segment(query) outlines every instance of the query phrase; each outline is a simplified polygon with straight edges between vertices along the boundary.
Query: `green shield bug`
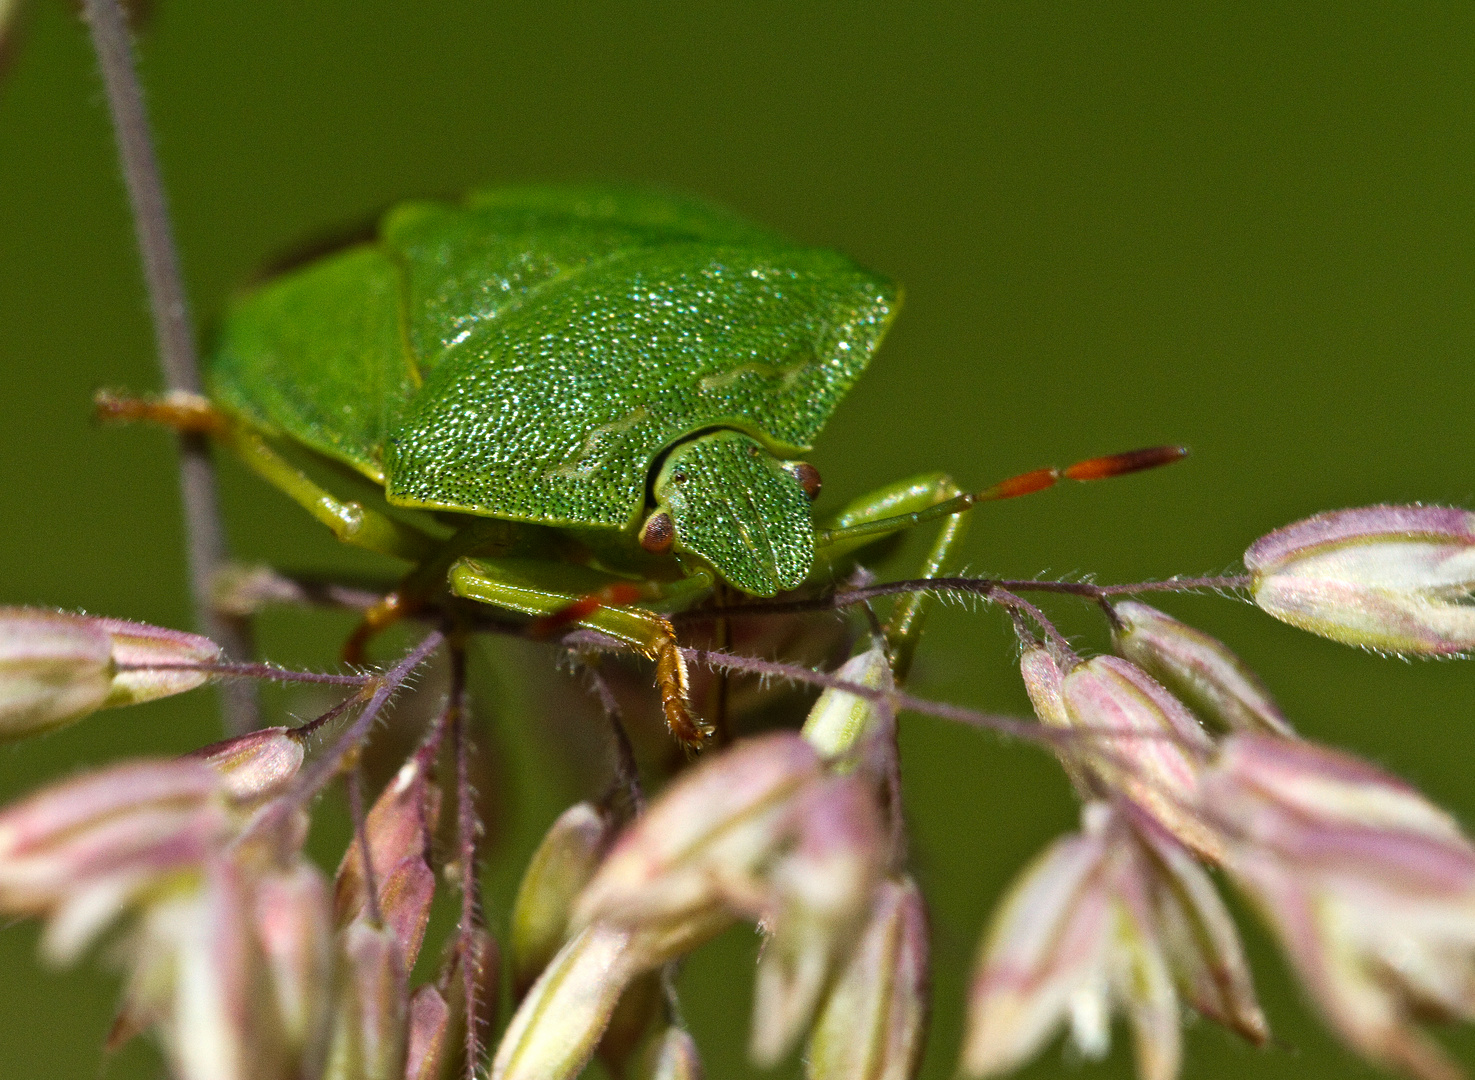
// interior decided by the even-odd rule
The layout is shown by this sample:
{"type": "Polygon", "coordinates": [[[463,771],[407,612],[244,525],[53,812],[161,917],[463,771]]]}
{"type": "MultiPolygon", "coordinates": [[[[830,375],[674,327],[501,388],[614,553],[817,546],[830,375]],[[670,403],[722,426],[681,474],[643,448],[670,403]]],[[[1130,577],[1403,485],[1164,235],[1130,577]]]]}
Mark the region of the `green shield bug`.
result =
{"type": "MultiPolygon", "coordinates": [[[[1062,475],[1112,474],[1177,456],[1176,449],[1098,460],[1082,472],[1048,470],[969,496],[940,473],[902,481],[855,501],[821,527],[811,514],[820,474],[801,458],[868,363],[897,311],[901,293],[892,283],[833,252],[807,248],[695,200],[640,190],[600,187],[532,186],[477,192],[458,204],[416,201],[388,212],[373,238],[298,268],[242,299],[229,314],[208,371],[212,401],[105,399],[103,410],[210,432],[350,543],[406,559],[415,569],[367,618],[355,643],[403,613],[448,594],[543,618],[545,627],[574,623],[618,637],[654,659],[668,725],[682,742],[699,745],[708,730],[686,707],[686,670],[671,626],[662,613],[706,598],[719,582],[748,596],[767,597],[831,577],[838,561],[866,543],[928,519],[952,516],[923,572],[941,573],[969,505],[1051,484],[1062,475]],[[348,466],[384,489],[384,510],[340,500],[283,458],[271,444],[283,440],[348,466]],[[400,519],[391,508],[431,511],[439,530],[400,519]]],[[[887,635],[903,666],[920,623],[922,598],[914,596],[894,613],[887,635]]]]}

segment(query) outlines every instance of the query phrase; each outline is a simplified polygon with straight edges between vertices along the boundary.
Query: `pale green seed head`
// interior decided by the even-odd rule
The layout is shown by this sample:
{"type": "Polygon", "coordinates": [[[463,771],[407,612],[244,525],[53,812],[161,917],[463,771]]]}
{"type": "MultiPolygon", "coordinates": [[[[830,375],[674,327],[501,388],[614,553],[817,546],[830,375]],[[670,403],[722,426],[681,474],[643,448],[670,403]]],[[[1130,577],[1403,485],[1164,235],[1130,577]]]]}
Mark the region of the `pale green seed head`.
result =
{"type": "Polygon", "coordinates": [[[710,563],[728,583],[750,595],[767,596],[799,586],[805,578],[814,560],[814,534],[809,500],[799,480],[779,460],[752,437],[733,431],[719,431],[681,444],[671,451],[658,476],[654,490],[656,503],[670,514],[676,529],[675,551],[695,554],[710,563]]]}

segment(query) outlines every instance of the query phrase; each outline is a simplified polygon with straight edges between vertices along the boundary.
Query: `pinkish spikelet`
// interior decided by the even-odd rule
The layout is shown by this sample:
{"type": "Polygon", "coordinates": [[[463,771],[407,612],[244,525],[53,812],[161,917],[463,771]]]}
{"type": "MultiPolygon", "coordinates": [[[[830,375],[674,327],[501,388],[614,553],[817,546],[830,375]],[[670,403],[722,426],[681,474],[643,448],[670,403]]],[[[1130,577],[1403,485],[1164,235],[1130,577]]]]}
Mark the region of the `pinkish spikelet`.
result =
{"type": "Polygon", "coordinates": [[[1126,812],[1100,803],[1086,807],[1083,832],[1057,841],[1020,876],[994,916],[972,983],[963,1070],[979,1078],[1011,1071],[1038,1052],[1061,1024],[1068,1024],[1073,1042],[1086,1056],[1101,1056],[1108,1048],[1110,1013],[1123,1011],[1134,1033],[1138,1075],[1144,1080],[1174,1080],[1181,1055],[1179,992],[1210,1017],[1227,1023],[1258,1043],[1267,1035],[1234,926],[1202,868],[1148,816],[1132,826],[1140,811],[1125,803],[1126,812]]]}
{"type": "Polygon", "coordinates": [[[1118,657],[1098,656],[1075,667],[1060,680],[1060,700],[1078,740],[1061,748],[1103,791],[1126,795],[1150,813],[1179,839],[1206,857],[1215,858],[1220,842],[1196,812],[1198,776],[1214,744],[1192,713],[1140,667],[1118,657]],[[1094,736],[1092,729],[1114,733],[1094,736]]]}
{"type": "Polygon", "coordinates": [[[412,970],[419,953],[429,919],[436,882],[435,875],[422,856],[417,854],[406,857],[379,881],[379,902],[385,924],[401,947],[401,965],[407,972],[412,970]]]}
{"type": "MultiPolygon", "coordinates": [[[[440,804],[440,788],[430,781],[423,766],[413,759],[403,766],[378,797],[366,816],[365,831],[376,880],[382,893],[386,876],[406,858],[424,855],[438,819],[440,804]]],[[[356,840],[344,855],[335,878],[335,911],[340,927],[359,915],[366,903],[366,883],[361,850],[356,840]]]]}
{"type": "Polygon", "coordinates": [[[155,1007],[156,1021],[175,1076],[185,1080],[266,1080],[280,1076],[285,1066],[285,1051],[272,1007],[261,1007],[267,994],[265,964],[249,912],[249,884],[238,867],[221,859],[207,865],[200,888],[175,900],[150,906],[141,927],[142,948],[160,955],[152,962],[170,967],[167,997],[155,1007]]]}
{"type": "Polygon", "coordinates": [[[581,927],[598,919],[651,931],[678,931],[682,924],[700,922],[716,910],[761,903],[761,889],[753,874],[789,836],[791,804],[800,791],[821,777],[821,762],[814,748],[797,734],[784,733],[747,740],[705,760],[674,782],[649,811],[620,837],[579,899],[573,924],[581,927]]]}
{"type": "Polygon", "coordinates": [[[139,703],[189,690],[212,679],[210,672],[184,668],[219,660],[221,649],[207,638],[170,629],[115,619],[34,608],[0,606],[0,739],[16,738],[64,727],[100,709],[139,703]]]}
{"type": "Polygon", "coordinates": [[[1280,529],[1258,540],[1245,554],[1255,602],[1272,616],[1314,633],[1373,651],[1436,656],[1475,652],[1475,607],[1466,602],[1475,590],[1475,514],[1455,508],[1383,505],[1325,513],[1280,529]]]}
{"type": "Polygon", "coordinates": [[[221,659],[222,650],[215,642],[202,636],[172,629],[118,619],[95,617],[91,620],[110,637],[112,648],[112,660],[115,672],[106,707],[136,704],[184,692],[204,684],[212,678],[209,672],[169,666],[174,665],[210,664],[221,659]]]}
{"type": "Polygon", "coordinates": [[[758,965],[749,1054],[763,1068],[777,1064],[807,1028],[835,966],[843,962],[864,921],[888,853],[884,833],[872,788],[861,776],[854,774],[813,785],[796,803],[792,812],[797,835],[793,846],[763,876],[770,893],[763,922],[769,933],[758,965]]]}
{"type": "Polygon", "coordinates": [[[1355,1050],[1375,1062],[1427,1080],[1453,1080],[1464,1073],[1417,1024],[1427,1016],[1475,1020],[1475,848],[1452,820],[1404,783],[1351,756],[1321,747],[1256,736],[1236,736],[1227,741],[1219,761],[1204,777],[1205,806],[1233,826],[1225,864],[1230,876],[1252,898],[1281,942],[1308,993],[1332,1029],[1355,1050]]]}
{"type": "Polygon", "coordinates": [[[187,760],[166,761],[145,760],[122,763],[51,785],[0,811],[0,862],[26,858],[67,843],[76,835],[118,815],[142,808],[159,809],[166,808],[193,809],[219,792],[223,786],[217,773],[205,765],[187,760]]]}
{"type": "Polygon", "coordinates": [[[221,778],[209,767],[194,761],[131,762],[53,785],[0,813],[0,910],[47,916],[50,920],[43,943],[45,954],[58,964],[72,961],[99,933],[123,915],[135,899],[171,875],[197,867],[231,835],[237,824],[226,809],[221,778]]]}
{"type": "Polygon", "coordinates": [[[1280,528],[1256,540],[1244,555],[1245,566],[1254,574],[1273,572],[1313,551],[1362,542],[1369,538],[1442,539],[1462,540],[1467,544],[1475,544],[1475,513],[1454,507],[1382,504],[1373,506],[1325,512],[1280,528]]]}
{"type": "Polygon", "coordinates": [[[318,1076],[327,1053],[331,1015],[329,1007],[335,978],[332,917],[328,883],[320,870],[304,862],[283,871],[266,874],[255,884],[254,917],[285,1042],[306,1076],[318,1076]]]}
{"type": "Polygon", "coordinates": [[[1269,733],[1294,738],[1294,731],[1262,682],[1242,660],[1215,638],[1138,601],[1122,601],[1113,608],[1117,623],[1112,632],[1114,647],[1121,656],[1143,668],[1202,717],[1228,730],[1269,733]]]}
{"type": "Polygon", "coordinates": [[[65,726],[103,707],[111,691],[112,642],[104,630],[87,617],[32,608],[0,607],[0,737],[16,738],[65,726]]]}
{"type": "Polygon", "coordinates": [[[451,1015],[449,1007],[435,985],[426,985],[419,988],[412,994],[409,1004],[405,1080],[438,1080],[449,1075],[448,1060],[452,1049],[450,1045],[451,1015]]]}
{"type": "Polygon", "coordinates": [[[400,961],[401,945],[389,930],[372,926],[365,919],[357,919],[339,933],[340,975],[326,1075],[361,1078],[365,1080],[402,1080],[405,1068],[408,1009],[407,976],[400,961]]]}
{"type": "Polygon", "coordinates": [[[201,760],[219,772],[225,780],[227,793],[237,801],[248,802],[278,794],[296,775],[304,759],[305,749],[302,739],[287,727],[270,727],[205,746],[191,753],[188,758],[201,760]]]}

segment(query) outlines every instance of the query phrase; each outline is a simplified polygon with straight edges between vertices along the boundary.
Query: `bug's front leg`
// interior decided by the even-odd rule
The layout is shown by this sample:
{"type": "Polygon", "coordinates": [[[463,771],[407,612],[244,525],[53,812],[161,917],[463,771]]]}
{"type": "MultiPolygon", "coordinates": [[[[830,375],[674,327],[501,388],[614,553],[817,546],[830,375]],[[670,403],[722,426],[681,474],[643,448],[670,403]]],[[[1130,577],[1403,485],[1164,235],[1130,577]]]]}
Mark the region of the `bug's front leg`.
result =
{"type": "MultiPolygon", "coordinates": [[[[832,564],[861,547],[913,526],[913,515],[957,498],[962,493],[951,477],[942,473],[924,474],[878,488],[846,505],[819,535],[818,558],[832,564]],[[869,527],[878,522],[895,523],[891,530],[876,532],[869,527]]],[[[898,600],[884,628],[887,651],[895,677],[900,682],[909,670],[932,597],[919,591],[898,600]]],[[[946,516],[916,576],[929,579],[953,572],[957,553],[967,531],[968,519],[961,511],[946,516]]]]}
{"type": "MultiPolygon", "coordinates": [[[[963,515],[981,503],[1013,498],[1049,488],[1063,480],[1090,481],[1111,478],[1176,462],[1188,453],[1182,446],[1158,446],[1083,460],[1065,468],[1048,467],[1013,476],[979,492],[961,492],[945,474],[927,474],[878,489],[842,510],[830,527],[817,533],[816,544],[821,557],[832,561],[873,541],[934,520],[946,521],[919,577],[939,577],[962,537],[963,515]]],[[[885,631],[896,677],[901,678],[909,665],[929,598],[920,592],[898,604],[885,631]]]]}
{"type": "MultiPolygon", "coordinates": [[[[693,714],[689,704],[689,682],[687,668],[672,625],[662,614],[634,605],[640,599],[650,600],[663,591],[660,586],[616,578],[579,565],[516,557],[500,558],[462,558],[450,567],[447,579],[453,595],[545,619],[553,618],[605,633],[634,647],[656,663],[656,679],[668,728],[689,749],[699,749],[712,733],[712,727],[693,714]]],[[[704,582],[678,583],[676,589],[701,588],[704,582]]]]}

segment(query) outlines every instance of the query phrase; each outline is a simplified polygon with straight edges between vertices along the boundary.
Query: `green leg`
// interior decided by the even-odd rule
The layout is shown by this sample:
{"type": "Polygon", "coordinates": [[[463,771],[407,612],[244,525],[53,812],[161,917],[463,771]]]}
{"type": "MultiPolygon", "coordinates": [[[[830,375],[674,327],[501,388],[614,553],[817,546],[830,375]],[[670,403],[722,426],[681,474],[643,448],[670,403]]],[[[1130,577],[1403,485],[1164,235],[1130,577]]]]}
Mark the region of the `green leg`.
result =
{"type": "MultiPolygon", "coordinates": [[[[819,536],[820,557],[833,561],[869,543],[913,526],[917,517],[960,496],[959,487],[945,474],[926,474],[877,489],[847,505],[819,536]]],[[[918,591],[898,601],[884,628],[887,650],[896,680],[903,681],[908,673],[932,598],[918,591]]],[[[945,575],[953,571],[956,554],[967,532],[966,508],[944,516],[942,525],[916,577],[931,578],[945,575]]]]}
{"type": "Polygon", "coordinates": [[[657,612],[633,604],[636,599],[669,599],[710,588],[710,581],[701,576],[663,587],[616,578],[582,566],[528,558],[463,558],[453,564],[447,578],[453,595],[541,618],[558,618],[572,611],[579,613],[568,621],[586,628],[603,632],[636,648],[656,663],[656,679],[669,729],[676,738],[691,748],[700,747],[711,733],[711,728],[691,713],[688,702],[689,683],[686,665],[670,622],[657,612]]]}
{"type": "MultiPolygon", "coordinates": [[[[961,492],[944,474],[929,474],[882,488],[847,507],[830,527],[817,533],[815,546],[832,560],[864,544],[934,520],[946,521],[920,576],[933,578],[947,571],[949,558],[962,536],[963,515],[980,503],[1013,498],[1048,488],[1063,480],[1087,482],[1121,476],[1181,460],[1188,451],[1182,446],[1163,445],[1083,460],[1065,468],[1047,467],[1013,476],[979,492],[961,492]]],[[[897,678],[903,676],[909,664],[929,597],[919,594],[899,604],[886,631],[897,678]]]]}
{"type": "Polygon", "coordinates": [[[960,492],[953,485],[949,496],[918,506],[903,506],[914,488],[931,480],[947,480],[939,474],[921,477],[885,488],[857,504],[863,508],[870,503],[885,511],[863,518],[847,519],[849,508],[831,529],[822,531],[817,538],[819,545],[857,545],[866,538],[889,535],[902,529],[966,512],[980,503],[1014,498],[1049,488],[1064,480],[1087,482],[1117,477],[1179,461],[1188,453],[1186,447],[1164,445],[1082,460],[1066,468],[1047,467],[1016,475],[977,492],[960,492]],[[881,506],[889,498],[891,503],[881,506]]]}
{"type": "Polygon", "coordinates": [[[340,541],[372,551],[418,563],[430,557],[439,544],[434,538],[356,501],[341,501],[276,452],[257,432],[233,423],[220,440],[232,449],[248,467],[300,505],[331,530],[340,541]]]}
{"type": "Polygon", "coordinates": [[[433,537],[354,501],[341,501],[276,452],[256,429],[217,410],[208,400],[197,395],[177,393],[160,398],[125,398],[103,393],[95,399],[99,414],[104,419],[156,422],[182,431],[206,434],[230,449],[251,469],[304,508],[332,531],[340,541],[419,564],[432,555],[439,544],[433,537]]]}

